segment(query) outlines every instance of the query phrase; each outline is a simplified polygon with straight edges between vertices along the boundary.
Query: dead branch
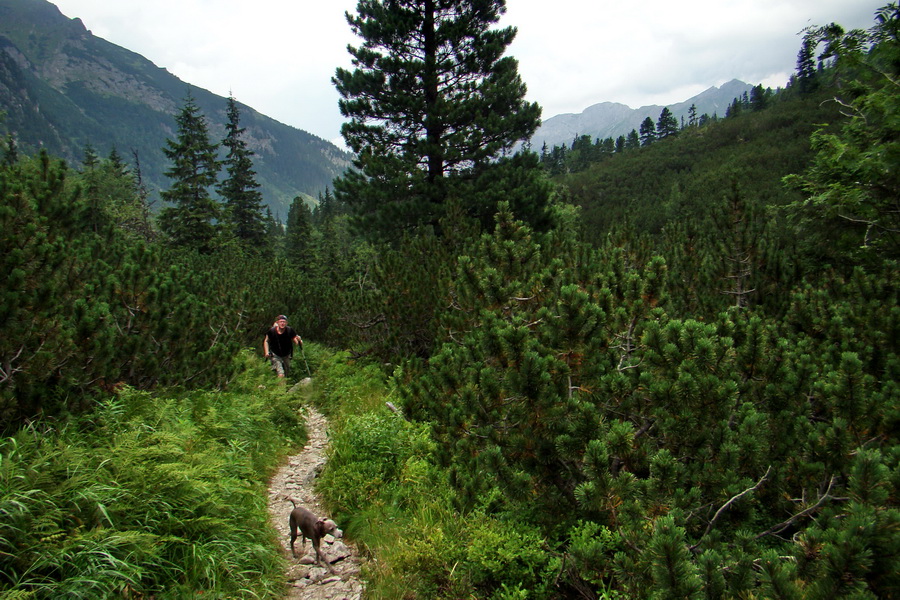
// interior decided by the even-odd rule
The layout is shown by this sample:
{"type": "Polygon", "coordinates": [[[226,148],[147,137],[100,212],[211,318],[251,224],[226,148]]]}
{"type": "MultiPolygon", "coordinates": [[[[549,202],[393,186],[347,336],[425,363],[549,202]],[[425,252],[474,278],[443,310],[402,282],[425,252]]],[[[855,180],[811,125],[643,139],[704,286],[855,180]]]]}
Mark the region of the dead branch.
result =
{"type": "Polygon", "coordinates": [[[774,526],[762,533],[755,536],[755,539],[759,539],[768,535],[777,535],[786,529],[798,519],[813,512],[823,505],[826,500],[833,498],[830,493],[836,477],[832,476],[827,488],[823,495],[819,498],[815,504],[794,515],[785,521],[774,526]]]}
{"type": "Polygon", "coordinates": [[[708,524],[706,529],[698,542],[690,548],[692,552],[701,544],[703,540],[710,532],[714,527],[717,521],[727,508],[734,503],[747,494],[758,489],[767,478],[771,472],[771,466],[769,466],[766,472],[757,483],[748,488],[730,499],[718,509],[713,517],[708,524]]]}

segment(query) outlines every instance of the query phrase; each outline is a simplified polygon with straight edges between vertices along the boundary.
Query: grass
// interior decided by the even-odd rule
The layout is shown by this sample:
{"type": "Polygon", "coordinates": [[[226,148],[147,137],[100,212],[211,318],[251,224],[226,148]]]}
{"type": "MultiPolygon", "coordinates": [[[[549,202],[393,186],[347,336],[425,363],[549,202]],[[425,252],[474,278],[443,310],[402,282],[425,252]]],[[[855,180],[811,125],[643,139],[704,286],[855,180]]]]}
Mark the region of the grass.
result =
{"type": "Polygon", "coordinates": [[[283,456],[306,440],[298,410],[300,398],[276,383],[263,364],[247,355],[243,375],[228,391],[148,394],[127,389],[103,402],[88,418],[63,424],[37,422],[0,441],[0,598],[158,598],[282,598],[284,565],[268,521],[266,482],[283,456]]]}
{"type": "MultiPolygon", "coordinates": [[[[114,598],[172,600],[203,598],[266,599],[283,598],[285,565],[268,520],[266,483],[283,458],[306,441],[299,410],[304,398],[274,378],[263,362],[247,354],[242,374],[227,392],[149,393],[126,389],[102,403],[88,418],[63,424],[37,422],[0,441],[0,600],[67,598],[114,598]]],[[[522,599],[548,597],[541,581],[552,581],[552,565],[537,534],[483,511],[457,513],[446,474],[437,464],[428,424],[409,422],[385,406],[392,398],[390,379],[376,366],[354,361],[347,356],[308,343],[306,353],[315,382],[312,399],[329,418],[331,442],[327,466],[319,479],[319,492],[349,538],[372,558],[366,566],[367,599],[522,599]]]]}

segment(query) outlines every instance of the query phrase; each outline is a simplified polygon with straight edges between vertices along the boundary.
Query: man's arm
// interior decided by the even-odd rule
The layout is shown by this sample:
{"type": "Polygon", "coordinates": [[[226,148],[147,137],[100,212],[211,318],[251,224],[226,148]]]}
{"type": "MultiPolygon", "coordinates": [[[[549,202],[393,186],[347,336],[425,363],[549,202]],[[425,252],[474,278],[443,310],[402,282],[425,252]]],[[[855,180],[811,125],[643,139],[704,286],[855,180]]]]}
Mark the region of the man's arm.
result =
{"type": "Polygon", "coordinates": [[[263,346],[264,352],[264,356],[267,357],[270,355],[269,349],[268,336],[265,336],[264,339],[263,346]]]}

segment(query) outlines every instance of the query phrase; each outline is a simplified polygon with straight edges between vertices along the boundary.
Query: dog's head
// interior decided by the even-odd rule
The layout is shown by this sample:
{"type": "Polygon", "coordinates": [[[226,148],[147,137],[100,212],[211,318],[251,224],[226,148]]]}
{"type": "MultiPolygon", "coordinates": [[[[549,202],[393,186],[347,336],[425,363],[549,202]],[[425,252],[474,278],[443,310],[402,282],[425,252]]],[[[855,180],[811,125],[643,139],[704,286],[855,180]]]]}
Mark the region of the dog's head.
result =
{"type": "Polygon", "coordinates": [[[336,538],[342,538],[342,531],[337,526],[335,522],[329,519],[319,518],[317,522],[317,527],[323,536],[326,535],[331,535],[336,538]]]}

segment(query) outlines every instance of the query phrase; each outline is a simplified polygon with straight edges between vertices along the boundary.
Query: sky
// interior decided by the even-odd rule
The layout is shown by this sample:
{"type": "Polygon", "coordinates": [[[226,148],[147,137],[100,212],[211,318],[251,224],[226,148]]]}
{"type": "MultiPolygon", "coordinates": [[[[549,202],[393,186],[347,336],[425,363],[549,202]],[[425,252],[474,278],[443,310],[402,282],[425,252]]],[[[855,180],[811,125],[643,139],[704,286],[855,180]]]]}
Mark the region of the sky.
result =
{"type": "MultiPolygon", "coordinates": [[[[889,0],[641,0],[507,0],[507,11],[497,26],[515,26],[519,33],[506,52],[519,61],[519,72],[528,89],[526,98],[542,105],[544,119],[563,113],[578,113],[599,102],[617,102],[633,107],[674,104],[733,79],[774,88],[783,87],[794,70],[804,28],[836,22],[846,29],[872,27],[875,11],[889,0]]],[[[337,67],[351,68],[347,45],[361,45],[346,23],[345,11],[355,12],[357,0],[51,0],[66,17],[79,17],[93,34],[141,55],[190,84],[223,96],[230,96],[272,118],[341,145],[338,94],[331,81],[337,67]]]]}

